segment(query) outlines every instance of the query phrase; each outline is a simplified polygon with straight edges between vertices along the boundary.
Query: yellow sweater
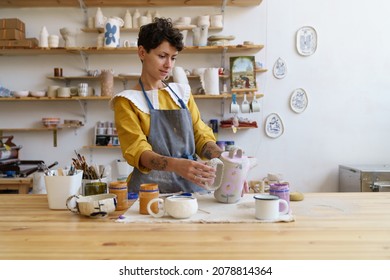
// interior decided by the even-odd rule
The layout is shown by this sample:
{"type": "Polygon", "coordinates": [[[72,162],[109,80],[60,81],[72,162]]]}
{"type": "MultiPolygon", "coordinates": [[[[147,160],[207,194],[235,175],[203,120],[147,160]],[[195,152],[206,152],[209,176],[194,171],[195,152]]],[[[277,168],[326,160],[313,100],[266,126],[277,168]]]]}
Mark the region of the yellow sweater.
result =
{"type": "MultiPolygon", "coordinates": [[[[124,97],[115,97],[112,102],[115,115],[115,122],[123,156],[129,164],[144,173],[148,173],[150,170],[140,165],[140,156],[144,151],[153,150],[147,139],[150,129],[150,115],[142,111],[128,99],[124,97]]],[[[196,153],[200,155],[203,147],[207,142],[216,140],[214,135],[212,129],[201,120],[201,116],[192,94],[191,93],[188,103],[186,104],[192,117],[193,126],[196,149],[196,153]]],[[[181,109],[173,100],[165,89],[158,90],[158,94],[159,110],[169,109],[181,109]]],[[[143,95],[141,91],[138,94],[143,95]]]]}

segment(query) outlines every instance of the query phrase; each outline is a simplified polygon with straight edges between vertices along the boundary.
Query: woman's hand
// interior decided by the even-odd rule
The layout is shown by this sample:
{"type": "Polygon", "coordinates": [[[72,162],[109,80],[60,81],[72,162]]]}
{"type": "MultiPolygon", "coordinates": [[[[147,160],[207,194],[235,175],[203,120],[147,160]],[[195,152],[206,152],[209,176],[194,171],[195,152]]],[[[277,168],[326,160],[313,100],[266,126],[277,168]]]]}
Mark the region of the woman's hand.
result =
{"type": "Polygon", "coordinates": [[[216,169],[212,167],[205,164],[204,162],[185,159],[179,159],[175,158],[173,165],[173,170],[175,173],[189,181],[190,181],[203,188],[207,188],[207,186],[212,185],[215,179],[216,175],[215,176],[216,169]]]}

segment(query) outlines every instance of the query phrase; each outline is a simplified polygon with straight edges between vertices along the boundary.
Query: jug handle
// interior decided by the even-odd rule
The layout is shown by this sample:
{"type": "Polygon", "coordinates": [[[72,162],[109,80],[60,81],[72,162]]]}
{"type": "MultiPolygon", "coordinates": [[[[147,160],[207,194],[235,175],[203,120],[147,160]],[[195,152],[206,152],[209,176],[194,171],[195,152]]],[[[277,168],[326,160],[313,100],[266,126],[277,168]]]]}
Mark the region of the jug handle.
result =
{"type": "Polygon", "coordinates": [[[207,188],[211,188],[210,187],[214,189],[219,187],[221,185],[223,176],[224,166],[223,162],[218,158],[214,158],[205,164],[207,165],[216,168],[216,177],[213,184],[210,186],[206,185],[207,188]]]}

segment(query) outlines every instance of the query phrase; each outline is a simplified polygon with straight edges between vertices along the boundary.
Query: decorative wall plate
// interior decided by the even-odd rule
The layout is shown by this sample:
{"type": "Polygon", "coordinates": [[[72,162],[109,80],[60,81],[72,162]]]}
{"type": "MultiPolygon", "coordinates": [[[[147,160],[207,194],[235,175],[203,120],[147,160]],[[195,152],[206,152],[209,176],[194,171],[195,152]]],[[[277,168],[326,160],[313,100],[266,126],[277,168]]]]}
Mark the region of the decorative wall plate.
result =
{"type": "Polygon", "coordinates": [[[265,123],[265,132],[267,136],[273,138],[277,138],[283,134],[284,132],[284,126],[282,121],[279,115],[275,113],[271,113],[271,114],[267,116],[265,123]]]}
{"type": "Polygon", "coordinates": [[[292,93],[290,99],[290,106],[293,111],[297,113],[302,113],[306,108],[308,104],[308,99],[307,94],[305,90],[301,88],[296,88],[292,93]]]}
{"type": "Polygon", "coordinates": [[[274,77],[278,79],[282,79],[286,76],[287,72],[287,67],[285,61],[281,58],[279,57],[275,63],[273,69],[273,73],[274,77]]]}
{"type": "Polygon", "coordinates": [[[316,31],[313,27],[307,26],[303,27],[302,27],[297,31],[296,38],[296,47],[299,54],[303,56],[309,56],[313,54],[316,50],[317,46],[317,33],[316,31]]]}

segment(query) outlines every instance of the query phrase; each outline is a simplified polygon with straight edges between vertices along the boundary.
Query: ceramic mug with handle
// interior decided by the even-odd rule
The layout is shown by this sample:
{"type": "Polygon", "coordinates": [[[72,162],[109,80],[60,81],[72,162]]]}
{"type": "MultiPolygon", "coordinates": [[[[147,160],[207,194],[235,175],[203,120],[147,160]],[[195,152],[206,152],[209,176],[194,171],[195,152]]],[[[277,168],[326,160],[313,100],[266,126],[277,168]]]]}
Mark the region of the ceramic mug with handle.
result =
{"type": "Polygon", "coordinates": [[[160,198],[155,198],[150,201],[147,206],[148,213],[154,217],[160,218],[167,214],[172,217],[178,219],[182,219],[189,218],[197,212],[198,208],[198,204],[196,198],[192,196],[180,195],[172,195],[174,196],[169,196],[164,199],[160,198]],[[158,202],[161,207],[158,213],[154,213],[151,208],[152,204],[158,202]]]}
{"type": "Polygon", "coordinates": [[[275,220],[279,219],[281,215],[287,214],[289,210],[288,202],[282,199],[281,199],[277,196],[265,194],[254,195],[255,201],[255,215],[256,219],[263,220],[275,220]],[[281,203],[284,207],[282,211],[280,211],[279,206],[281,203]]]}
{"type": "Polygon", "coordinates": [[[109,194],[102,194],[86,196],[78,195],[73,195],[68,198],[66,202],[66,205],[69,211],[85,216],[93,218],[105,217],[109,214],[115,211],[117,202],[117,196],[114,194],[107,193],[109,194]]]}

